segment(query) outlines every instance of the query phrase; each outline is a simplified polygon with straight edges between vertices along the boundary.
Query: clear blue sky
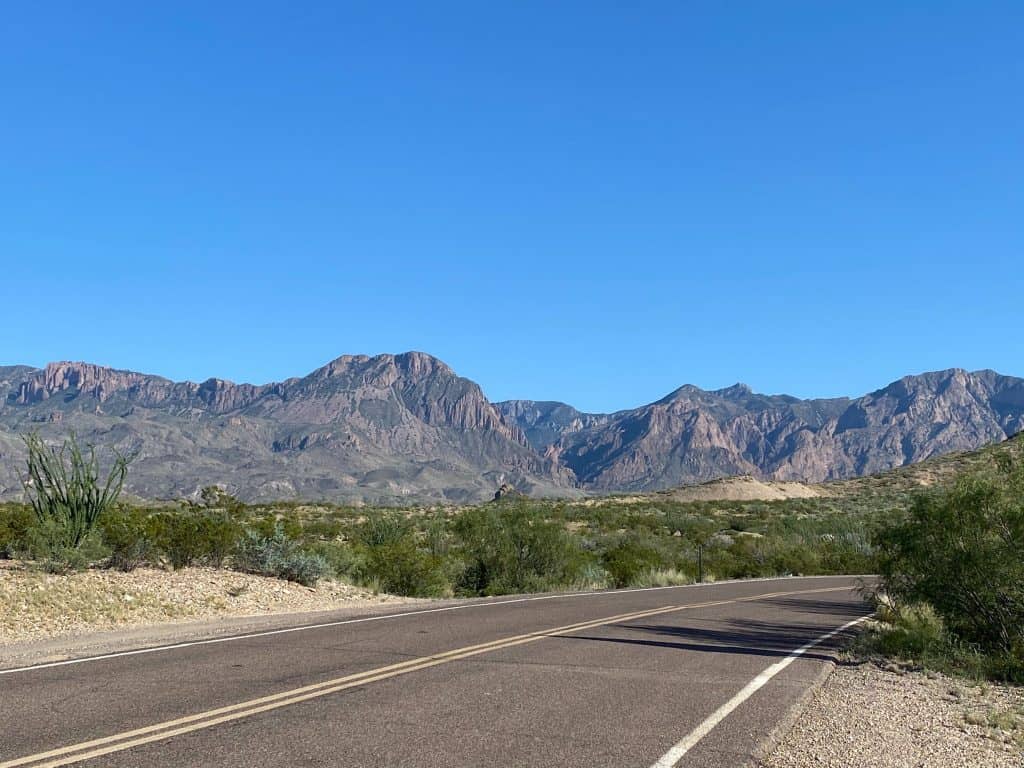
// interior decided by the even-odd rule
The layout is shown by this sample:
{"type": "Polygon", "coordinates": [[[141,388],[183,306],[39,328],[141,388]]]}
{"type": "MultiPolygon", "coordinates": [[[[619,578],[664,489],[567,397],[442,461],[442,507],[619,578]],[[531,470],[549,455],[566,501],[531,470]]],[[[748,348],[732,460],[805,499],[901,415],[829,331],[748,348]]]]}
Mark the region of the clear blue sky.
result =
{"type": "Polygon", "coordinates": [[[685,382],[713,389],[743,380],[759,391],[815,396],[864,393],[906,373],[957,366],[1024,375],[1024,5],[1019,2],[570,2],[433,2],[415,3],[24,3],[7,7],[0,25],[0,297],[5,325],[0,364],[81,359],[180,378],[222,377],[258,383],[304,373],[343,353],[426,350],[480,383],[490,398],[562,399],[592,411],[630,407],[660,397],[685,382]]]}

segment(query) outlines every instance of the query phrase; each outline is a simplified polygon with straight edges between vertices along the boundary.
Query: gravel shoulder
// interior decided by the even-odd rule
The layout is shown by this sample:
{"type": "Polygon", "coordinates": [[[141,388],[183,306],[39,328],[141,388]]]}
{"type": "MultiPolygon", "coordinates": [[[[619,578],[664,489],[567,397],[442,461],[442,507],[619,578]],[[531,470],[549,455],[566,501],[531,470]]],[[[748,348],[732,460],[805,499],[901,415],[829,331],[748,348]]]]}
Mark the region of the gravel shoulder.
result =
{"type": "Polygon", "coordinates": [[[93,570],[65,575],[44,574],[16,561],[0,561],[0,650],[18,644],[77,637],[102,631],[181,624],[198,620],[288,614],[344,609],[363,609],[415,601],[377,593],[337,581],[321,580],[315,589],[277,579],[210,568],[184,568],[177,571],[141,568],[129,573],[107,570],[93,570]]]}
{"type": "Polygon", "coordinates": [[[1024,768],[1024,688],[988,684],[919,671],[909,671],[888,663],[883,667],[871,662],[841,664],[811,696],[802,712],[768,756],[757,763],[760,768],[966,768],[1024,768]]]}

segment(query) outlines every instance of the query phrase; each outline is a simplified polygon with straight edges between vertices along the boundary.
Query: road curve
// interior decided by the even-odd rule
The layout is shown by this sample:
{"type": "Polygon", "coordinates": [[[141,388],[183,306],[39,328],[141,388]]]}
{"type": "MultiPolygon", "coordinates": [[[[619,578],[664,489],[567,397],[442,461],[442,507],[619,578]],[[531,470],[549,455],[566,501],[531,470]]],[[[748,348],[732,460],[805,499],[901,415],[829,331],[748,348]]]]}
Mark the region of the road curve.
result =
{"type": "Polygon", "coordinates": [[[563,766],[658,766],[743,766],[815,679],[852,623],[867,613],[852,577],[765,580],[466,604],[464,608],[407,612],[364,620],[323,621],[312,627],[21,670],[0,673],[0,768],[211,766],[563,766]]]}

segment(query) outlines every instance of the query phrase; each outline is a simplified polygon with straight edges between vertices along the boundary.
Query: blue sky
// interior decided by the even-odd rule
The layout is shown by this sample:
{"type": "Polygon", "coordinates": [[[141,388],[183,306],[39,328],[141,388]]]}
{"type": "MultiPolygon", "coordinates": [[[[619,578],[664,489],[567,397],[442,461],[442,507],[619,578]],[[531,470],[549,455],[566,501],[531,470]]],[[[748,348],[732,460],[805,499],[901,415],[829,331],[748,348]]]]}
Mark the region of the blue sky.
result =
{"type": "Polygon", "coordinates": [[[49,3],[7,8],[0,24],[0,292],[6,324],[0,364],[80,359],[181,378],[221,377],[261,383],[307,372],[341,354],[424,349],[480,383],[490,398],[560,399],[596,411],[650,402],[686,382],[713,389],[743,380],[760,391],[812,396],[861,394],[907,373],[957,366],[1024,375],[1024,56],[1024,6],[1016,2],[582,2],[452,3],[49,3]]]}

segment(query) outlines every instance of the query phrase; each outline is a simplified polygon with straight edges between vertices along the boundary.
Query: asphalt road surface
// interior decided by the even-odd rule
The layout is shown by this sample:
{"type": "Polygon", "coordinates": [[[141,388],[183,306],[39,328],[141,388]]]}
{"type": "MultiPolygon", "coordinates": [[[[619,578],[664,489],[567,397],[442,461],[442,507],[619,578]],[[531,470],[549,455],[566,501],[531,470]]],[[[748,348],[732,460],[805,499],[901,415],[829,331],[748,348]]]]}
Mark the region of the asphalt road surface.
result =
{"type": "Polygon", "coordinates": [[[497,600],[334,621],[317,616],[318,625],[136,653],[0,672],[0,768],[209,766],[245,768],[279,766],[638,766],[742,766],[818,677],[837,644],[868,611],[854,589],[857,579],[831,577],[750,581],[685,587],[497,600]]]}

